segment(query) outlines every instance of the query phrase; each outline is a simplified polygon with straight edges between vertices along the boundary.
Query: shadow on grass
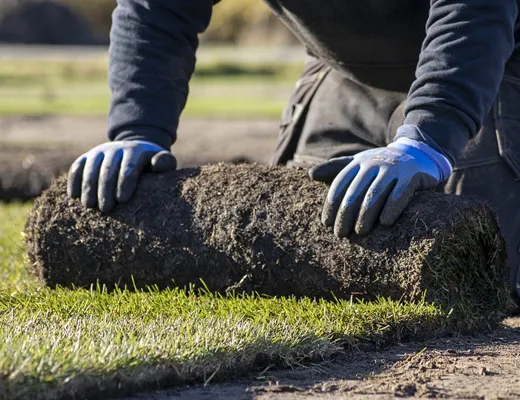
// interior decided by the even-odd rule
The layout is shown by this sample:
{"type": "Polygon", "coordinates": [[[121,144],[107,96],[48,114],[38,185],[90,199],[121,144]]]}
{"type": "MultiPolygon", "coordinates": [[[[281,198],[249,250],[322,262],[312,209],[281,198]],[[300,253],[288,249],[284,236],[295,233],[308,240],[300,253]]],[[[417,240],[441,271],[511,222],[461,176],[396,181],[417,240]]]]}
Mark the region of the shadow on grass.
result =
{"type": "MultiPolygon", "coordinates": [[[[367,349],[384,349],[397,342],[408,342],[412,340],[424,340],[428,337],[435,337],[441,332],[433,333],[431,329],[435,324],[440,328],[445,322],[441,317],[439,321],[427,321],[419,330],[406,322],[399,324],[383,334],[379,333],[364,338],[342,337],[328,339],[315,335],[308,335],[299,339],[301,347],[308,347],[300,350],[289,349],[287,344],[270,343],[268,348],[263,338],[245,346],[239,351],[222,351],[206,354],[190,362],[170,361],[159,358],[151,359],[144,363],[111,371],[68,372],[69,376],[50,382],[48,377],[38,377],[21,374],[14,378],[0,377],[0,397],[12,399],[73,399],[77,400],[119,398],[140,393],[175,388],[193,386],[195,391],[198,384],[206,387],[211,383],[209,390],[221,390],[220,386],[215,384],[255,379],[260,383],[267,382],[275,371],[285,381],[300,381],[302,388],[332,379],[362,379],[370,374],[382,372],[384,365],[369,362],[374,355],[367,349]],[[312,349],[316,349],[314,355],[312,349]]],[[[244,391],[241,395],[241,399],[254,398],[254,393],[248,394],[244,391]]]]}

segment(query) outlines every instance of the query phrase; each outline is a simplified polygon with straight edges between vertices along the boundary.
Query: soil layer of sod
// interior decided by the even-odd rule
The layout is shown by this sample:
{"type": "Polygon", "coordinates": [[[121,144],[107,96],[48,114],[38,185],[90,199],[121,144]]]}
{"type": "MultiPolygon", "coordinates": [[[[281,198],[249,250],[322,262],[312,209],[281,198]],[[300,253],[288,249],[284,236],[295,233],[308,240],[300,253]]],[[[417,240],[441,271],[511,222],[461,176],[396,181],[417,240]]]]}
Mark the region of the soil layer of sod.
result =
{"type": "Polygon", "coordinates": [[[494,325],[508,306],[507,276],[505,268],[505,245],[494,215],[485,204],[477,200],[429,192],[420,193],[393,228],[378,227],[370,236],[339,239],[320,223],[320,210],[327,191],[326,185],[310,181],[305,172],[281,167],[222,164],[158,175],[145,175],[132,201],[119,207],[111,215],[103,215],[97,211],[84,209],[79,202],[67,198],[65,178],[60,179],[36,201],[27,223],[25,232],[31,270],[49,286],[86,287],[99,283],[112,287],[184,287],[206,285],[209,290],[217,292],[257,292],[264,295],[333,298],[358,297],[367,300],[383,297],[396,300],[417,301],[426,293],[426,299],[452,312],[460,329],[494,325]]]}

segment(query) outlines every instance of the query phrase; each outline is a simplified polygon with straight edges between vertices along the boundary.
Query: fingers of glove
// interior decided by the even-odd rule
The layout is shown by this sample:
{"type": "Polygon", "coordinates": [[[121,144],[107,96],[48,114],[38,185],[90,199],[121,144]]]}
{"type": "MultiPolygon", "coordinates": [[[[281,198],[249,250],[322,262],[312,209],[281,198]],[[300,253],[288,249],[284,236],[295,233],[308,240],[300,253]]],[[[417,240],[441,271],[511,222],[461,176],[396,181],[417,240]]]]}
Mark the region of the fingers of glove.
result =
{"type": "Polygon", "coordinates": [[[84,207],[92,208],[97,206],[97,193],[99,178],[100,169],[104,158],[104,152],[97,152],[87,156],[86,160],[83,175],[81,193],[81,202],[84,207]]]}
{"type": "Polygon", "coordinates": [[[138,152],[130,150],[124,152],[119,173],[116,195],[116,200],[120,203],[125,203],[130,200],[137,186],[138,181],[144,168],[149,164],[151,159],[156,153],[146,152],[138,152]]]}
{"type": "Polygon", "coordinates": [[[352,182],[345,194],[338,211],[334,227],[334,232],[337,237],[348,237],[354,230],[355,225],[359,215],[360,208],[371,185],[377,176],[378,172],[378,168],[373,168],[366,170],[361,170],[352,182]]]}
{"type": "Polygon", "coordinates": [[[336,177],[353,159],[353,157],[341,157],[332,159],[320,165],[311,168],[308,172],[310,179],[317,181],[329,183],[333,181],[336,177]]]}
{"type": "Polygon", "coordinates": [[[154,172],[164,172],[176,169],[177,165],[177,161],[171,152],[167,151],[161,151],[153,156],[151,160],[151,170],[154,172]]]}
{"type": "Polygon", "coordinates": [[[119,172],[123,156],[123,150],[119,150],[117,151],[107,152],[102,163],[100,170],[97,194],[98,207],[102,212],[107,213],[113,210],[116,204],[116,194],[119,172]]]}
{"type": "Polygon", "coordinates": [[[388,227],[393,225],[402,214],[411,201],[417,189],[417,182],[414,180],[406,180],[408,179],[398,181],[389,196],[380,217],[380,221],[381,225],[388,227]]]}
{"type": "Polygon", "coordinates": [[[359,165],[350,164],[339,173],[332,183],[331,187],[330,187],[323,207],[321,221],[326,226],[333,226],[335,222],[338,210],[339,210],[342,200],[347,190],[359,171],[359,165]]]}
{"type": "Polygon", "coordinates": [[[396,185],[397,179],[391,174],[380,171],[379,174],[370,186],[366,194],[360,209],[358,218],[355,227],[355,232],[361,236],[367,235],[377,224],[380,218],[382,212],[390,194],[396,185]]]}
{"type": "Polygon", "coordinates": [[[84,155],[75,160],[69,169],[67,185],[67,193],[70,198],[79,198],[81,195],[82,182],[85,165],[87,159],[84,155]]]}

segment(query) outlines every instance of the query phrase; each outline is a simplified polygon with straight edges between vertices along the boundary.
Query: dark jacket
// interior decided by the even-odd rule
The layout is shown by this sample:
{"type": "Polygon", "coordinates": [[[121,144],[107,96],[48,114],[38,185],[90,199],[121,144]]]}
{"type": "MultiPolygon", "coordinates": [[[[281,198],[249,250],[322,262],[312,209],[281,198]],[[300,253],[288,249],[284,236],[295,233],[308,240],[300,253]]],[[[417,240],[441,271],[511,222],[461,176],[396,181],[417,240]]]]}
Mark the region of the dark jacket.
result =
{"type": "MultiPolygon", "coordinates": [[[[476,135],[496,96],[506,64],[511,57],[520,59],[520,50],[515,48],[515,28],[518,11],[517,0],[265,0],[271,8],[305,44],[309,52],[356,80],[390,90],[409,91],[405,123],[417,126],[417,131],[406,133],[410,138],[426,141],[455,161],[470,138],[476,135]],[[371,68],[382,72],[366,74],[371,68]]],[[[193,72],[198,41],[197,37],[209,24],[213,5],[218,0],[118,0],[111,35],[109,79],[112,95],[109,123],[109,139],[147,139],[169,149],[175,140],[179,117],[187,99],[189,80],[193,72]]]]}

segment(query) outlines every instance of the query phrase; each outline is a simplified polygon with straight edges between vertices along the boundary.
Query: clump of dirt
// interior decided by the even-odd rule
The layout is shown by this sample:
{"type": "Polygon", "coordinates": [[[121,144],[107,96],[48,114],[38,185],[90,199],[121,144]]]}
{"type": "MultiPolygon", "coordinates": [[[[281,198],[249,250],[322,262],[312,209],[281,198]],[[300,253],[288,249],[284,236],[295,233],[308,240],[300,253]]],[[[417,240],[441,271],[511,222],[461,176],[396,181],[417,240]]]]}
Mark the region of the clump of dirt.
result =
{"type": "Polygon", "coordinates": [[[33,199],[41,194],[44,190],[48,188],[54,179],[67,171],[74,160],[80,153],[71,149],[66,149],[54,147],[34,147],[7,145],[0,144],[0,152],[2,156],[0,159],[0,201],[6,202],[17,201],[27,201],[33,199]]]}
{"type": "Polygon", "coordinates": [[[396,225],[391,228],[378,227],[370,236],[339,239],[320,223],[319,215],[327,190],[324,184],[310,181],[304,171],[279,167],[223,163],[214,165],[162,174],[148,174],[144,176],[132,202],[117,207],[114,213],[107,215],[83,208],[78,201],[66,198],[66,179],[60,179],[36,201],[26,226],[27,247],[32,271],[49,286],[56,285],[86,287],[96,283],[142,288],[150,284],[159,287],[201,285],[201,278],[210,290],[219,292],[242,291],[276,295],[349,298],[353,296],[370,300],[380,296],[394,299],[419,300],[426,293],[426,298],[469,317],[476,315],[484,321],[498,321],[509,304],[505,266],[505,244],[493,213],[485,204],[477,200],[430,192],[419,193],[396,225]]]}

